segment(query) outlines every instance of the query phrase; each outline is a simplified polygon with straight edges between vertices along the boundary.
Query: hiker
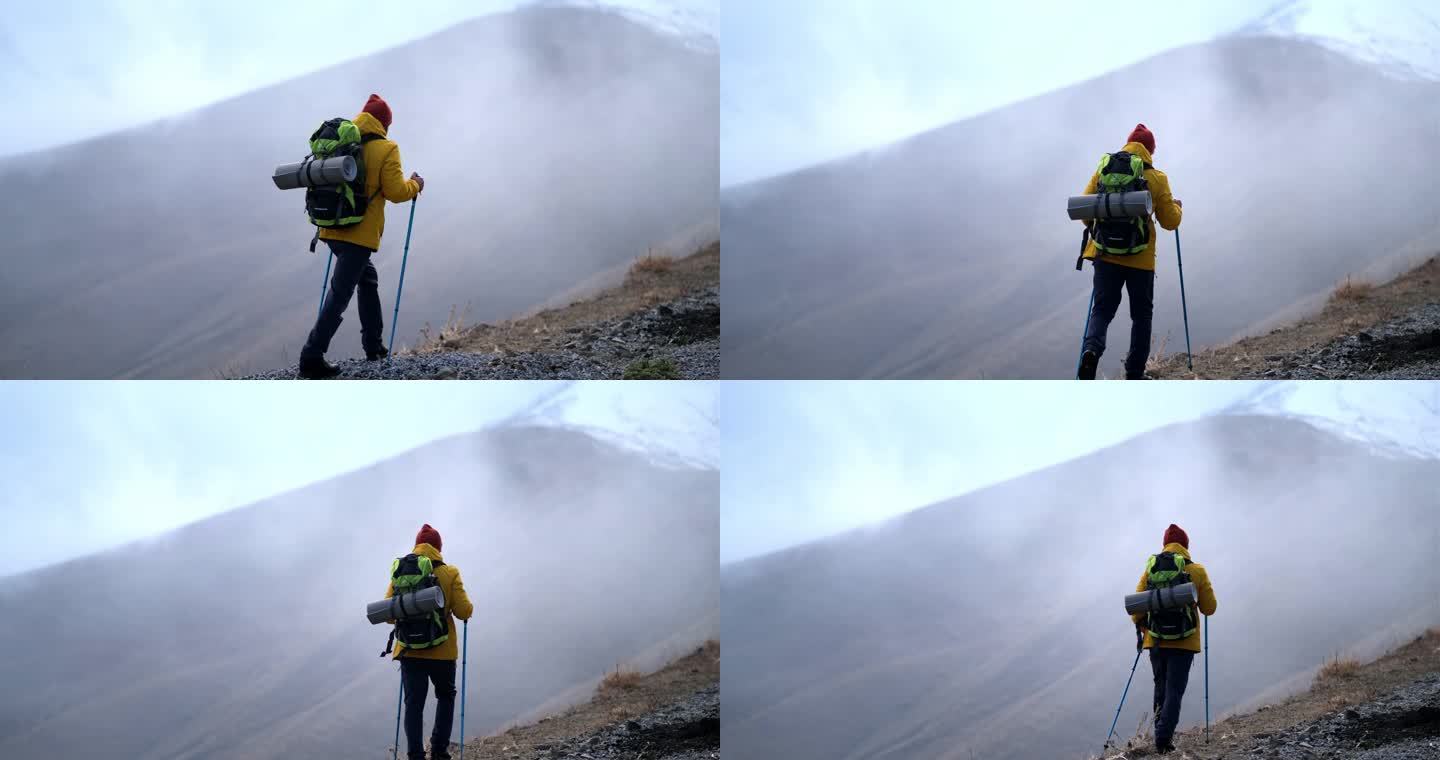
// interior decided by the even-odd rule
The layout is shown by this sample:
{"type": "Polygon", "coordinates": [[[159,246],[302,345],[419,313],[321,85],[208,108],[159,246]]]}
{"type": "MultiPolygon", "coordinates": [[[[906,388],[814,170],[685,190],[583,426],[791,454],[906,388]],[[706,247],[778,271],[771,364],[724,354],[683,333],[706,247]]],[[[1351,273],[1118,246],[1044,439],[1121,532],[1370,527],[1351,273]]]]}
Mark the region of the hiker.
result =
{"type": "MultiPolygon", "coordinates": [[[[445,600],[442,617],[447,638],[435,646],[422,649],[411,649],[396,641],[393,659],[400,661],[404,700],[404,726],[409,760],[425,760],[423,729],[423,715],[429,686],[433,681],[437,702],[436,714],[430,740],[432,760],[450,760],[449,748],[456,696],[456,662],[458,654],[455,618],[468,621],[473,611],[473,605],[467,595],[457,568],[443,562],[441,553],[442,539],[437,530],[425,523],[418,533],[412,553],[428,559],[445,600]]],[[[394,583],[387,587],[385,599],[394,595],[394,583]]]]}
{"type": "Polygon", "coordinates": [[[1136,592],[1146,591],[1156,585],[1176,585],[1186,582],[1194,582],[1199,603],[1188,608],[1131,615],[1137,630],[1137,637],[1143,637],[1142,647],[1149,650],[1154,682],[1154,734],[1156,751],[1163,754],[1174,750],[1172,738],[1179,719],[1182,702],[1194,656],[1202,651],[1199,615],[1214,615],[1216,600],[1206,568],[1190,559],[1187,533],[1177,525],[1171,523],[1164,533],[1162,552],[1150,558],[1137,586],[1136,592]]]}
{"type": "Polygon", "coordinates": [[[352,295],[358,290],[358,305],[362,342],[367,361],[385,359],[390,351],[382,342],[382,312],[377,271],[370,258],[379,248],[385,222],[385,201],[400,203],[414,199],[424,189],[424,179],[416,173],[404,179],[398,145],[385,137],[393,119],[389,106],[379,95],[373,93],[353,121],[362,135],[367,205],[361,222],[352,226],[321,229],[317,237],[326,243],[335,257],[334,270],[326,296],[316,321],[300,353],[298,374],[305,379],[325,379],[338,375],[340,370],[325,359],[330,342],[340,325],[352,295]]]}
{"type": "MultiPolygon", "coordinates": [[[[1108,327],[1119,309],[1122,287],[1128,294],[1131,322],[1130,348],[1124,364],[1126,379],[1145,379],[1144,370],[1149,356],[1153,308],[1153,289],[1156,261],[1156,234],[1153,221],[1147,217],[1104,222],[1108,225],[1140,225],[1138,244],[1130,248],[1121,248],[1093,239],[1084,250],[1083,258],[1093,261],[1093,301],[1077,378],[1084,380],[1095,380],[1100,359],[1105,350],[1108,327]]],[[[1148,189],[1152,197],[1155,221],[1166,230],[1177,230],[1182,218],[1182,202],[1172,196],[1167,176],[1152,166],[1156,140],[1150,130],[1142,123],[1134,128],[1120,152],[1143,161],[1143,186],[1132,189],[1148,189]]],[[[1083,194],[1094,195],[1101,186],[1100,173],[1108,166],[1102,161],[1101,167],[1090,177],[1083,194]]],[[[1119,153],[1109,155],[1111,171],[1120,171],[1114,165],[1119,153]]]]}

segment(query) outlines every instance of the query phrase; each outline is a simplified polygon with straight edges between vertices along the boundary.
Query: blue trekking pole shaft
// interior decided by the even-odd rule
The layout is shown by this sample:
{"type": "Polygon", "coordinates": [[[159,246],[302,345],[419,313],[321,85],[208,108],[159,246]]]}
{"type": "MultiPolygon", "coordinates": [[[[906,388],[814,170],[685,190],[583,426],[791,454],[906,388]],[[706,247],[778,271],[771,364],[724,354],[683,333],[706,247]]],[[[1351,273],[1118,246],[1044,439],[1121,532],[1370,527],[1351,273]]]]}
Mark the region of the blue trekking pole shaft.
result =
{"type": "Polygon", "coordinates": [[[394,339],[398,325],[398,313],[403,287],[406,264],[408,260],[408,252],[413,224],[416,203],[419,195],[412,202],[408,223],[401,270],[392,320],[392,333],[389,347],[392,354],[395,349],[394,339]]]}
{"type": "MultiPolygon", "coordinates": [[[[1143,650],[1143,649],[1138,650],[1123,692],[1122,693],[1122,698],[1116,712],[1111,728],[1106,738],[1104,747],[1108,748],[1110,739],[1114,734],[1115,728],[1118,723],[1118,719],[1123,708],[1124,702],[1128,694],[1128,689],[1133,679],[1134,673],[1143,650]]],[[[1104,749],[1102,747],[1102,755],[1104,749]]]]}
{"type": "Polygon", "coordinates": [[[465,620],[462,638],[462,675],[461,696],[460,745],[459,760],[463,760],[465,741],[464,725],[465,721],[466,687],[466,665],[468,661],[468,620],[465,620]]]}
{"type": "Polygon", "coordinates": [[[1183,273],[1183,260],[1181,254],[1180,238],[1178,228],[1174,231],[1177,247],[1177,267],[1179,275],[1179,280],[1182,298],[1182,316],[1183,316],[1187,350],[1187,368],[1193,371],[1190,337],[1188,326],[1188,308],[1186,301],[1183,273]]]}
{"type": "Polygon", "coordinates": [[[325,298],[333,256],[333,252],[327,251],[327,265],[325,271],[324,279],[322,279],[322,290],[319,307],[317,307],[317,321],[323,312],[323,306],[325,298]]]}
{"type": "Polygon", "coordinates": [[[392,760],[397,760],[398,756],[398,742],[400,725],[401,703],[403,696],[403,670],[402,675],[399,693],[397,696],[397,712],[395,734],[392,756],[392,760]]]}
{"type": "MultiPolygon", "coordinates": [[[[1095,297],[1095,290],[1092,277],[1092,293],[1087,308],[1085,324],[1082,334],[1081,347],[1077,360],[1075,378],[1079,380],[1079,373],[1085,350],[1085,342],[1088,335],[1088,330],[1091,319],[1095,297]]],[[[1088,247],[1090,239],[1090,229],[1088,225],[1082,239],[1080,257],[1077,261],[1076,267],[1077,271],[1082,271],[1084,255],[1088,247]]]]}
{"type": "Polygon", "coordinates": [[[1210,708],[1209,689],[1208,666],[1208,646],[1209,642],[1208,627],[1208,614],[1205,618],[1204,631],[1204,664],[1205,670],[1204,674],[1205,680],[1205,700],[1206,742],[1209,743],[1210,737],[1210,708]]]}

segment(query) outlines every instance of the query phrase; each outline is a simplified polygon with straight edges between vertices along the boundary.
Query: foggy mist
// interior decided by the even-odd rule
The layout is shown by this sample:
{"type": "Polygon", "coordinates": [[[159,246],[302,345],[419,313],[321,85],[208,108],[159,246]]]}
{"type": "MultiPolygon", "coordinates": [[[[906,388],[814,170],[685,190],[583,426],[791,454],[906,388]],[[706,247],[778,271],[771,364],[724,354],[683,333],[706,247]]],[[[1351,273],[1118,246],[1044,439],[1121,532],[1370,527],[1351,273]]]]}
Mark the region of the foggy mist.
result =
{"type": "MultiPolygon", "coordinates": [[[[599,8],[535,7],[477,19],[415,42],[157,123],[48,152],[0,159],[0,182],[23,188],[0,213],[7,235],[8,269],[0,295],[0,377],[191,377],[259,371],[293,363],[313,321],[326,260],[306,252],[313,230],[303,215],[303,193],[277,191],[269,179],[274,167],[303,157],[310,132],[327,117],[354,117],[372,91],[387,98],[395,117],[388,135],[399,144],[404,170],[425,176],[426,191],[417,203],[397,343],[412,346],[425,322],[437,328],[454,312],[472,322],[510,318],[582,285],[599,286],[651,247],[681,256],[716,238],[718,56],[622,14],[599,8]]],[[[409,205],[388,204],[386,237],[376,258],[388,331],[409,205]]],[[[358,323],[352,314],[332,344],[335,358],[359,354],[358,323]]]]}
{"type": "MultiPolygon", "coordinates": [[[[366,623],[364,605],[383,596],[391,560],[410,551],[418,527],[427,521],[443,534],[445,560],[459,568],[475,609],[469,648],[467,735],[474,737],[588,698],[603,673],[621,663],[651,669],[716,636],[718,601],[716,570],[718,478],[714,470],[658,467],[639,454],[619,449],[577,431],[509,425],[439,441],[378,464],[108,552],[8,579],[0,591],[0,607],[9,612],[45,609],[45,648],[67,656],[22,658],[6,666],[8,691],[0,700],[0,753],[10,757],[137,758],[376,755],[389,747],[398,681],[397,666],[378,657],[389,629],[366,623]]],[[[35,646],[34,632],[11,625],[0,638],[12,652],[35,646]]]]}
{"type": "MultiPolygon", "coordinates": [[[[1440,583],[1424,568],[1440,528],[1434,505],[1440,460],[1396,454],[1283,415],[1225,414],[1167,426],[1079,458],[841,535],[722,567],[725,715],[722,740],[730,752],[802,758],[854,758],[879,756],[1077,758],[1099,748],[1134,656],[1134,631],[1122,604],[1171,521],[1188,531],[1193,558],[1208,568],[1218,599],[1210,651],[1211,701],[1215,718],[1305,688],[1325,658],[1336,655],[1369,658],[1440,622],[1440,583]]],[[[1118,730],[1128,737],[1148,710],[1148,664],[1141,663],[1118,730]]],[[[1199,676],[1192,676],[1180,724],[1195,725],[1204,715],[1199,676]]]]}
{"type": "MultiPolygon", "coordinates": [[[[1083,227],[1063,215],[1064,198],[1081,192],[1102,153],[1119,150],[1136,122],[1145,122],[1156,135],[1155,166],[1169,175],[1173,191],[1186,205],[1181,228],[1191,332],[1196,349],[1302,316],[1349,274],[1376,279],[1392,275],[1440,250],[1440,222],[1429,194],[1440,166],[1440,84],[1402,81],[1309,42],[1238,36],[1171,51],[1109,74],[847,159],[727,190],[721,195],[726,244],[723,372],[728,377],[853,378],[898,377],[1066,377],[1072,375],[1090,293],[1091,270],[1073,271],[1083,227]]],[[[1156,344],[1173,353],[1183,345],[1174,234],[1159,231],[1154,330],[1156,344]]],[[[1102,372],[1117,375],[1130,323],[1124,309],[1111,326],[1102,372]]]]}

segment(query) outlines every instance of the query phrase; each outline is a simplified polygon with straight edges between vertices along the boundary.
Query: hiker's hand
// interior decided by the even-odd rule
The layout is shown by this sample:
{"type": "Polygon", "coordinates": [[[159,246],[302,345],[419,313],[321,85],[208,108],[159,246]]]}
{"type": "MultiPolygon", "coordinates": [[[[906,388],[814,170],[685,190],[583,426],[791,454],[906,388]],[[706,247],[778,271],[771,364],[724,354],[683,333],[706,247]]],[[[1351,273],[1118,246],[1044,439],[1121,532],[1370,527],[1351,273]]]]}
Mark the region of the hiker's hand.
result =
{"type": "Polygon", "coordinates": [[[1180,199],[1176,198],[1175,197],[1174,201],[1177,206],[1183,208],[1183,203],[1180,199]]]}
{"type": "Polygon", "coordinates": [[[423,191],[425,183],[424,178],[417,173],[412,173],[410,179],[414,180],[418,183],[419,187],[417,191],[417,194],[423,191]]]}

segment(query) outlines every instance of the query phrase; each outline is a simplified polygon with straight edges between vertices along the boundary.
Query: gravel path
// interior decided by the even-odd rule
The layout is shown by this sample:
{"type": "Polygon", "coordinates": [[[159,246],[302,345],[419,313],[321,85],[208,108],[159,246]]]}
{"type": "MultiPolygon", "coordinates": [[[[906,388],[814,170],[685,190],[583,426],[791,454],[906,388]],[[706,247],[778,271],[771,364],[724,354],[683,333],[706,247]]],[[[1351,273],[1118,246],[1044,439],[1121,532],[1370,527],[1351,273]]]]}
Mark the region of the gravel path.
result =
{"type": "MultiPolygon", "coordinates": [[[[443,352],[396,356],[384,361],[345,360],[335,363],[342,369],[341,379],[621,379],[627,367],[639,360],[670,359],[680,380],[717,379],[719,375],[719,337],[720,307],[718,287],[656,306],[627,318],[604,321],[584,328],[572,328],[573,338],[557,351],[516,353],[483,353],[443,352]]],[[[290,367],[238,379],[296,379],[296,368],[290,367]]]]}
{"type": "Polygon", "coordinates": [[[1264,357],[1270,366],[1264,370],[1240,375],[1236,379],[1440,379],[1440,303],[1431,303],[1416,308],[1399,317],[1354,334],[1341,337],[1318,348],[1287,356],[1264,357]]]}
{"type": "Polygon", "coordinates": [[[1336,714],[1282,731],[1254,736],[1249,745],[1225,755],[1226,760],[1255,760],[1274,758],[1352,758],[1356,760],[1415,760],[1440,758],[1440,674],[1432,674],[1373,701],[1348,708],[1336,714]]]}
{"type": "Polygon", "coordinates": [[[718,760],[720,755],[719,720],[719,688],[717,684],[696,692],[685,699],[633,720],[625,721],[592,734],[548,747],[543,757],[549,760],[633,760],[642,757],[648,760],[718,760]]]}

